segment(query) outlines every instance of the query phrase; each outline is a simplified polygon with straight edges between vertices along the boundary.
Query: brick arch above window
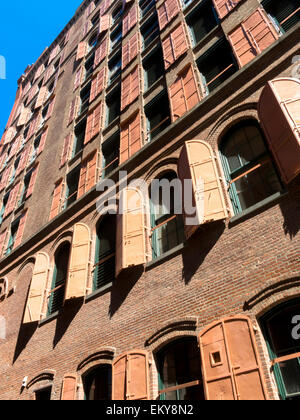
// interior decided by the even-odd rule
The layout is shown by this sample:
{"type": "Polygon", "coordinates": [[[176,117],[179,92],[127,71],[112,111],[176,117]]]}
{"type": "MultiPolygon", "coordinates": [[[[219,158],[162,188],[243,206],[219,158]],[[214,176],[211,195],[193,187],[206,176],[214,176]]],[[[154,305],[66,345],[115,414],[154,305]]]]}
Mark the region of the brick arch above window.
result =
{"type": "Polygon", "coordinates": [[[101,348],[96,352],[87,356],[78,364],[77,371],[83,376],[87,375],[91,370],[104,364],[112,364],[114,358],[116,353],[116,348],[112,347],[104,347],[102,348],[101,348]]]}
{"type": "MultiPolygon", "coordinates": [[[[177,156],[171,156],[163,160],[161,160],[155,163],[145,176],[145,180],[148,186],[150,186],[152,181],[155,179],[159,179],[163,177],[163,175],[170,172],[174,172],[177,176],[177,170],[178,158],[177,156]]],[[[178,156],[179,156],[180,147],[179,149],[178,147],[178,156]]]]}
{"type": "Polygon", "coordinates": [[[27,385],[27,389],[33,388],[32,391],[34,392],[42,387],[46,385],[51,385],[54,379],[56,372],[55,370],[47,369],[37,375],[33,378],[29,380],[27,385]]]}
{"type": "Polygon", "coordinates": [[[73,234],[73,232],[69,230],[64,232],[56,238],[52,245],[51,244],[50,252],[50,256],[51,260],[53,259],[57,251],[63,243],[67,242],[71,245],[73,234]]]}

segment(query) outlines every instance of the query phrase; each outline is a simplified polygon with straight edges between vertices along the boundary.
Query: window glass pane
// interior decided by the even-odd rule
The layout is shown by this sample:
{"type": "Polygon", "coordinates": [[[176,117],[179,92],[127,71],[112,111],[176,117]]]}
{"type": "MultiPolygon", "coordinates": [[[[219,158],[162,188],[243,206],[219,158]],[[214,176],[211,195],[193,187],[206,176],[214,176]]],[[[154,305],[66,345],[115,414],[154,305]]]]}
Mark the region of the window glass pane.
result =
{"type": "Polygon", "coordinates": [[[210,32],[213,28],[217,26],[217,22],[214,14],[212,5],[210,1],[207,1],[203,6],[199,7],[194,11],[186,18],[188,26],[190,27],[195,45],[210,32]]]}
{"type": "Polygon", "coordinates": [[[103,366],[97,369],[96,369],[90,373],[87,377],[84,382],[86,400],[91,400],[106,401],[111,400],[112,377],[111,366],[103,366]]]}

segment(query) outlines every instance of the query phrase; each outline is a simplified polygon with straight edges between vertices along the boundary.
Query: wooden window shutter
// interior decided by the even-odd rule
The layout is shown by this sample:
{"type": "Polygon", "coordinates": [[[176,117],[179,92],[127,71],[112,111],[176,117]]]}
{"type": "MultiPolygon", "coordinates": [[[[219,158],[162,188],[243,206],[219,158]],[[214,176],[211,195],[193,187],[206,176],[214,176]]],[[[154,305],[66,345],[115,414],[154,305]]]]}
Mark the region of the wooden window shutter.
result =
{"type": "Polygon", "coordinates": [[[147,224],[146,203],[146,199],[139,188],[129,187],[120,192],[120,197],[119,210],[117,218],[117,229],[116,252],[116,276],[118,276],[122,270],[135,266],[146,264],[149,260],[147,243],[149,236],[149,232],[147,224]]]}
{"type": "Polygon", "coordinates": [[[86,182],[85,192],[87,192],[94,187],[96,183],[97,165],[97,152],[95,152],[95,153],[91,155],[87,161],[87,165],[86,182]]]}
{"type": "Polygon", "coordinates": [[[59,54],[60,50],[60,46],[58,45],[57,44],[50,54],[48,64],[53,61],[55,57],[59,54]]]}
{"type": "Polygon", "coordinates": [[[173,122],[182,116],[200,102],[201,98],[192,66],[190,66],[181,72],[180,72],[176,80],[169,88],[169,93],[171,105],[172,117],[173,122]]]}
{"type": "Polygon", "coordinates": [[[55,97],[53,97],[50,102],[48,108],[48,109],[45,120],[49,120],[47,119],[51,118],[54,107],[55,101],[55,97]]]}
{"type": "Polygon", "coordinates": [[[6,249],[7,242],[8,236],[8,231],[6,228],[6,230],[0,233],[0,257],[2,257],[5,249],[6,249]]]}
{"type": "Polygon", "coordinates": [[[53,74],[55,70],[54,65],[50,65],[47,69],[45,73],[45,75],[43,80],[43,84],[45,85],[51,77],[53,74]]]}
{"type": "MultiPolygon", "coordinates": [[[[19,146],[21,138],[19,135],[14,141],[12,145],[11,151],[10,152],[10,156],[14,156],[17,153],[19,146]]],[[[0,167],[1,169],[1,165],[0,163],[0,167]]]]}
{"type": "Polygon", "coordinates": [[[90,20],[86,22],[83,27],[82,36],[85,37],[85,35],[89,32],[90,28],[91,30],[92,24],[90,20]]]}
{"type": "Polygon", "coordinates": [[[40,319],[44,297],[47,281],[49,266],[49,258],[47,254],[43,252],[37,254],[30,287],[27,301],[24,315],[23,322],[25,324],[39,321],[40,319]]]}
{"type": "MultiPolygon", "coordinates": [[[[184,180],[191,180],[193,197],[192,206],[197,210],[195,215],[184,214],[186,238],[189,238],[201,225],[219,220],[227,219],[228,215],[219,175],[218,174],[216,162],[211,146],[207,143],[199,140],[192,140],[186,142],[182,149],[178,163],[178,177],[181,181],[184,188],[184,180]],[[193,225],[188,223],[188,217],[192,217],[196,219],[193,225]]],[[[186,204],[186,198],[183,193],[183,212],[186,204]]]]}
{"type": "Polygon", "coordinates": [[[16,172],[16,176],[18,176],[25,168],[27,164],[28,159],[30,152],[30,148],[28,145],[21,155],[20,161],[16,172]]]}
{"type": "Polygon", "coordinates": [[[149,362],[148,353],[143,350],[134,350],[123,354],[113,361],[112,370],[112,400],[150,400],[149,374],[149,362]]]}
{"type": "Polygon", "coordinates": [[[43,64],[41,64],[38,68],[35,75],[34,80],[35,81],[40,77],[43,72],[45,68],[45,65],[43,64]]]}
{"type": "Polygon", "coordinates": [[[23,106],[19,117],[17,125],[18,127],[21,126],[25,125],[27,121],[30,110],[27,108],[23,106]]]}
{"type": "Polygon", "coordinates": [[[158,17],[160,29],[161,30],[178,14],[180,10],[178,0],[166,0],[158,9],[158,17]]]}
{"type": "Polygon", "coordinates": [[[141,116],[139,112],[129,120],[121,126],[120,151],[120,165],[127,160],[137,152],[141,149],[142,145],[141,122],[141,116]]]}
{"type": "Polygon", "coordinates": [[[35,115],[30,125],[28,133],[26,140],[27,141],[34,135],[37,129],[39,120],[40,120],[40,115],[39,113],[35,115]]]}
{"type": "Polygon", "coordinates": [[[41,107],[44,103],[46,96],[48,92],[48,88],[44,86],[40,89],[37,99],[37,100],[35,104],[35,109],[37,109],[41,107]]]}
{"type": "Polygon", "coordinates": [[[81,42],[78,44],[76,60],[77,61],[84,58],[87,52],[88,46],[87,42],[81,42]]]}
{"type": "Polygon", "coordinates": [[[10,193],[8,201],[5,209],[4,216],[5,217],[7,217],[9,215],[14,211],[18,196],[20,188],[20,182],[18,182],[12,189],[10,193]]]}
{"type": "Polygon", "coordinates": [[[61,397],[61,400],[65,400],[67,401],[76,400],[77,388],[77,375],[75,374],[66,374],[64,377],[63,381],[61,397]]]}
{"type": "Polygon", "coordinates": [[[213,0],[213,3],[216,10],[220,19],[223,19],[231,10],[237,6],[237,4],[242,0],[233,0],[235,1],[229,0],[213,0]]]}
{"type": "Polygon", "coordinates": [[[69,113],[68,118],[68,125],[70,125],[73,121],[75,117],[77,114],[78,107],[79,103],[79,97],[75,97],[72,101],[70,105],[69,113]]]}
{"type": "Polygon", "coordinates": [[[100,17],[99,31],[99,35],[103,33],[108,30],[109,30],[111,21],[111,16],[109,15],[104,15],[100,17]]]}
{"type": "Polygon", "coordinates": [[[244,66],[257,56],[279,38],[279,35],[272,23],[265,12],[262,8],[259,8],[237,28],[230,34],[227,36],[230,42],[240,67],[244,66]]]}
{"type": "Polygon", "coordinates": [[[14,244],[13,249],[15,249],[21,244],[25,227],[26,220],[27,216],[27,209],[21,216],[19,222],[18,230],[17,231],[16,238],[14,244]]]}
{"type": "Polygon", "coordinates": [[[259,99],[258,110],[259,118],[271,150],[278,166],[283,180],[286,184],[290,182],[300,173],[300,81],[296,79],[286,78],[279,78],[268,82],[264,88],[259,99]]]}
{"type": "Polygon", "coordinates": [[[140,75],[140,70],[139,66],[136,66],[134,70],[133,70],[122,80],[121,91],[121,112],[136,99],[137,99],[139,95],[141,90],[140,75]]]}
{"type": "Polygon", "coordinates": [[[100,12],[100,16],[103,16],[106,12],[108,8],[109,8],[111,4],[111,0],[102,0],[99,10],[100,12]]]}
{"type": "Polygon", "coordinates": [[[66,300],[84,297],[86,293],[89,266],[90,250],[90,242],[91,240],[89,227],[82,223],[78,223],[74,225],[74,229],[71,252],[70,260],[70,264],[68,274],[68,282],[67,280],[65,299],[66,300]]]}
{"type": "Polygon", "coordinates": [[[122,51],[122,69],[124,69],[138,54],[140,47],[140,37],[139,33],[135,33],[123,46],[122,51]]]}
{"type": "Polygon", "coordinates": [[[63,167],[68,160],[72,141],[73,137],[73,133],[71,133],[65,137],[64,142],[61,158],[60,167],[63,167]]]}
{"type": "Polygon", "coordinates": [[[105,59],[108,51],[108,40],[106,37],[100,44],[97,48],[95,52],[94,67],[95,68],[105,59]]]}
{"type": "Polygon", "coordinates": [[[198,338],[200,347],[204,387],[207,400],[264,400],[268,399],[261,365],[254,333],[250,319],[245,316],[237,316],[225,318],[210,325],[201,332],[198,338]]]}
{"type": "Polygon", "coordinates": [[[106,69],[105,67],[101,69],[93,79],[92,82],[91,86],[90,101],[91,102],[100,94],[101,94],[106,84],[106,69]]]}
{"type": "Polygon", "coordinates": [[[163,53],[164,57],[165,69],[169,67],[182,55],[188,50],[188,45],[185,30],[182,22],[178,27],[174,29],[171,33],[162,43],[163,53]]]}
{"type": "Polygon", "coordinates": [[[126,15],[124,16],[123,21],[123,39],[129,31],[136,25],[138,16],[137,13],[137,9],[136,5],[133,5],[128,11],[126,15]]]}
{"type": "Polygon", "coordinates": [[[87,169],[87,160],[86,160],[81,163],[81,167],[79,180],[78,187],[77,199],[78,199],[85,194],[86,188],[87,169]]]}
{"type": "Polygon", "coordinates": [[[87,120],[86,130],[84,144],[86,144],[90,141],[97,135],[98,135],[101,129],[102,119],[102,113],[103,105],[101,101],[92,112],[88,115],[87,120]]]}
{"type": "Polygon", "coordinates": [[[28,188],[26,196],[26,198],[30,197],[33,193],[36,180],[38,171],[38,165],[37,165],[33,168],[32,172],[29,185],[28,188]]]}
{"type": "Polygon", "coordinates": [[[6,187],[7,183],[11,170],[11,166],[9,167],[7,167],[4,171],[1,179],[0,188],[0,192],[6,187]]]}
{"type": "Polygon", "coordinates": [[[62,194],[63,185],[63,181],[61,178],[55,185],[52,202],[49,220],[51,220],[58,215],[60,211],[60,207],[62,194]]]}
{"type": "Polygon", "coordinates": [[[76,72],[74,83],[74,90],[73,88],[74,92],[81,84],[83,76],[83,67],[80,67],[76,72]]]}
{"type": "Polygon", "coordinates": [[[37,153],[37,155],[41,154],[44,149],[47,137],[48,131],[48,126],[43,132],[41,136],[41,138],[39,146],[37,153]]]}

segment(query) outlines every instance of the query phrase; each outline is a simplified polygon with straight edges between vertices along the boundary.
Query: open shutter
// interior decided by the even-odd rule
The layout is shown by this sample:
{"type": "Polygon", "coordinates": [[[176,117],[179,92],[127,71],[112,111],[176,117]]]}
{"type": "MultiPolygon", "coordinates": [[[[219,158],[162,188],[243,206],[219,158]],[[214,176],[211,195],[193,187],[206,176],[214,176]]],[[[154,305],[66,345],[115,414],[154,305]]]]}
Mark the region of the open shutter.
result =
{"type": "Polygon", "coordinates": [[[87,52],[88,45],[87,42],[80,42],[78,45],[77,51],[76,60],[77,61],[85,57],[85,56],[87,52]]]}
{"type": "Polygon", "coordinates": [[[47,281],[49,265],[49,258],[47,254],[43,252],[37,254],[34,269],[30,287],[23,320],[23,323],[27,323],[36,322],[40,320],[44,295],[47,281]]]}
{"type": "Polygon", "coordinates": [[[35,109],[36,109],[40,108],[43,104],[45,100],[46,96],[48,92],[48,88],[44,86],[44,87],[41,88],[38,95],[37,100],[35,104],[35,109]]]}
{"type": "Polygon", "coordinates": [[[99,31],[99,35],[108,30],[109,30],[110,27],[111,17],[110,15],[104,15],[100,17],[99,31]]]}
{"type": "Polygon", "coordinates": [[[86,186],[87,170],[88,161],[86,160],[84,160],[81,164],[80,176],[79,179],[78,188],[77,199],[78,199],[85,194],[86,190],[86,186]]]}
{"type": "Polygon", "coordinates": [[[18,196],[20,188],[20,182],[13,187],[9,195],[9,198],[5,209],[4,216],[5,217],[6,217],[12,213],[14,211],[18,196]]]}
{"type": "Polygon", "coordinates": [[[103,110],[102,102],[100,102],[94,110],[88,115],[86,129],[84,144],[86,144],[99,133],[101,129],[102,119],[102,108],[103,110]]]}
{"type": "Polygon", "coordinates": [[[88,21],[84,24],[82,33],[82,37],[85,37],[86,35],[92,27],[92,24],[90,20],[88,21]]]}
{"type": "Polygon", "coordinates": [[[138,189],[133,187],[129,187],[121,191],[120,195],[119,210],[117,220],[116,258],[116,276],[118,276],[122,270],[131,267],[146,264],[150,257],[147,253],[147,242],[149,235],[147,224],[146,205],[142,192],[138,189]]]}
{"type": "Polygon", "coordinates": [[[34,117],[30,125],[28,133],[26,140],[27,141],[34,135],[37,129],[39,120],[40,119],[40,115],[38,112],[34,117]]]}
{"type": "Polygon", "coordinates": [[[45,68],[45,65],[43,64],[41,64],[38,68],[35,74],[34,78],[34,82],[40,77],[43,72],[45,68]]]}
{"type": "Polygon", "coordinates": [[[73,121],[76,115],[77,115],[77,111],[79,102],[79,97],[77,97],[73,99],[70,105],[69,113],[68,118],[68,125],[70,125],[73,121]]]}
{"type": "Polygon", "coordinates": [[[197,140],[192,140],[186,142],[182,149],[178,163],[178,177],[181,181],[184,188],[184,180],[191,180],[192,186],[192,205],[196,213],[193,215],[185,213],[187,203],[187,199],[183,193],[183,206],[185,225],[185,229],[186,237],[189,238],[197,229],[201,225],[215,221],[226,219],[228,216],[219,176],[218,175],[216,163],[211,146],[205,142],[197,140]],[[189,220],[192,216],[193,220],[189,220]]]}
{"type": "Polygon", "coordinates": [[[283,180],[287,183],[291,182],[300,172],[300,81],[296,79],[286,78],[279,78],[268,82],[264,88],[259,99],[258,110],[259,117],[271,150],[278,166],[283,180]]]}
{"type": "Polygon", "coordinates": [[[7,167],[4,171],[1,179],[0,186],[0,192],[6,187],[7,183],[11,170],[11,166],[9,167],[7,167]]]}
{"type": "Polygon", "coordinates": [[[194,72],[192,66],[189,67],[180,72],[176,80],[169,88],[169,93],[171,105],[172,115],[172,121],[175,121],[199,103],[201,99],[194,72]]]}
{"type": "Polygon", "coordinates": [[[8,236],[8,231],[6,228],[6,230],[0,233],[0,258],[2,257],[5,249],[6,249],[6,245],[8,236]]]}
{"type": "Polygon", "coordinates": [[[105,88],[106,82],[106,69],[105,67],[101,69],[93,79],[92,82],[91,87],[90,98],[90,102],[92,102],[98,95],[102,93],[103,89],[105,88]]]}
{"type": "Polygon", "coordinates": [[[130,72],[126,78],[122,81],[121,104],[121,111],[123,110],[135,100],[139,96],[141,87],[140,84],[140,73],[139,66],[136,66],[134,70],[130,72]]]}
{"type": "Polygon", "coordinates": [[[213,0],[213,3],[216,10],[220,19],[224,18],[231,10],[237,6],[237,4],[242,0],[233,0],[235,1],[229,0],[213,0]]]}
{"type": "Polygon", "coordinates": [[[139,33],[135,33],[123,46],[122,51],[122,69],[124,69],[138,54],[140,47],[140,37],[139,33]]]}
{"type": "MultiPolygon", "coordinates": [[[[19,147],[20,141],[21,139],[19,135],[13,142],[12,147],[10,153],[10,157],[14,156],[17,152],[19,147]]],[[[1,165],[0,163],[0,167],[1,169],[1,165]]]]}
{"type": "Polygon", "coordinates": [[[178,0],[167,0],[157,9],[160,29],[161,30],[178,14],[180,10],[178,0]]]}
{"type": "Polygon", "coordinates": [[[95,52],[94,67],[95,68],[105,59],[108,51],[108,40],[106,37],[100,44],[97,48],[95,52]]]}
{"type": "Polygon", "coordinates": [[[279,35],[272,23],[263,9],[259,8],[228,36],[230,42],[240,67],[244,66],[257,56],[279,38],[279,35]]]}
{"type": "Polygon", "coordinates": [[[21,244],[25,227],[26,220],[27,216],[27,209],[21,216],[19,222],[19,224],[17,232],[16,237],[13,248],[14,249],[16,248],[21,244]]]}
{"type": "Polygon", "coordinates": [[[67,400],[71,401],[72,400],[76,400],[77,386],[77,375],[75,374],[66,374],[64,377],[63,381],[61,397],[61,400],[67,400]]]}
{"type": "Polygon", "coordinates": [[[102,1],[100,5],[99,12],[100,10],[100,16],[103,16],[106,12],[108,8],[109,8],[111,4],[111,0],[102,0],[102,1]]]}
{"type": "Polygon", "coordinates": [[[137,22],[137,9],[136,5],[133,5],[128,11],[126,15],[124,16],[123,21],[123,39],[127,34],[136,24],[137,22]]]}
{"type": "Polygon", "coordinates": [[[68,279],[66,289],[65,300],[66,300],[84,297],[86,293],[90,253],[90,232],[89,227],[82,223],[78,223],[74,225],[74,231],[73,236],[69,270],[68,273],[68,279]]]}
{"type": "Polygon", "coordinates": [[[87,17],[94,11],[96,6],[95,5],[94,1],[92,1],[87,8],[86,13],[86,17],[87,17]]]}
{"type": "Polygon", "coordinates": [[[60,46],[58,45],[57,44],[50,54],[48,64],[53,61],[55,57],[59,54],[60,50],[60,46]]]}
{"type": "Polygon", "coordinates": [[[52,203],[49,220],[51,220],[59,214],[60,208],[61,199],[63,186],[63,180],[61,179],[55,184],[55,188],[54,189],[52,203]]]}
{"type": "Polygon", "coordinates": [[[63,167],[68,160],[71,144],[73,136],[73,134],[71,133],[65,137],[64,142],[61,158],[60,167],[63,167]]]}
{"type": "Polygon", "coordinates": [[[32,171],[30,181],[27,192],[26,197],[26,199],[33,194],[35,184],[37,176],[38,170],[38,165],[34,167],[32,171]]]}
{"type": "Polygon", "coordinates": [[[140,112],[138,112],[121,126],[120,151],[120,165],[127,160],[137,152],[141,149],[142,145],[141,124],[141,117],[140,112]]]}
{"type": "Polygon", "coordinates": [[[83,67],[80,67],[76,72],[74,83],[74,89],[73,89],[74,91],[81,85],[83,73],[83,67]]]}
{"type": "Polygon", "coordinates": [[[87,161],[87,168],[86,179],[85,192],[87,192],[95,186],[96,182],[97,162],[97,152],[96,152],[90,156],[87,161]]]}
{"type": "Polygon", "coordinates": [[[28,159],[30,151],[30,147],[28,145],[21,155],[20,161],[16,172],[16,177],[24,170],[27,164],[28,159]]]}
{"type": "Polygon", "coordinates": [[[38,156],[44,149],[47,137],[48,132],[48,128],[46,128],[46,130],[42,133],[40,142],[37,154],[38,156]]]}
{"type": "Polygon", "coordinates": [[[149,400],[149,366],[148,353],[143,350],[133,350],[120,356],[113,362],[112,369],[112,400],[149,400]]]}
{"type": "Polygon", "coordinates": [[[207,400],[263,400],[268,399],[254,334],[250,319],[245,316],[234,316],[236,317],[226,318],[212,324],[203,330],[199,336],[199,341],[205,393],[207,400]]]}
{"type": "Polygon", "coordinates": [[[165,68],[166,69],[172,65],[177,59],[187,51],[188,45],[185,31],[183,23],[182,23],[171,32],[167,38],[162,41],[162,45],[164,58],[165,68]]]}
{"type": "Polygon", "coordinates": [[[27,121],[30,110],[27,108],[23,106],[21,111],[17,125],[18,127],[21,126],[25,125],[27,121]]]}

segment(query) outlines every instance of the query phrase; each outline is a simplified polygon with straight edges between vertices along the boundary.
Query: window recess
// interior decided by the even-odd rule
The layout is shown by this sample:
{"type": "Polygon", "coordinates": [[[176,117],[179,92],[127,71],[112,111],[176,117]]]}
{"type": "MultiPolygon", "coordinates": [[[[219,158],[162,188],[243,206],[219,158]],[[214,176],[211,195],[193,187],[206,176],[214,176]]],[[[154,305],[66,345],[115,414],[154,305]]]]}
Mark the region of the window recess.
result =
{"type": "Polygon", "coordinates": [[[171,124],[171,120],[169,102],[167,92],[163,91],[155,98],[148,104],[146,105],[145,109],[145,113],[147,120],[147,127],[148,141],[150,141],[167,127],[171,124]]]}
{"type": "Polygon", "coordinates": [[[191,33],[194,47],[197,44],[218,25],[218,20],[215,13],[214,9],[210,1],[203,1],[198,7],[194,8],[192,12],[186,17],[186,21],[191,33]]]}
{"type": "Polygon", "coordinates": [[[141,30],[142,37],[143,41],[143,45],[144,49],[153,41],[158,37],[160,33],[159,28],[157,13],[155,11],[148,20],[142,25],[141,30]]]}
{"type": "Polygon", "coordinates": [[[104,178],[108,176],[113,170],[119,166],[120,143],[120,132],[118,132],[112,136],[107,140],[103,143],[102,147],[103,159],[102,178],[104,178]]]}
{"type": "Polygon", "coordinates": [[[77,199],[79,182],[80,172],[80,166],[76,168],[71,172],[67,175],[67,181],[66,196],[65,201],[63,206],[63,210],[71,206],[77,199]]]}
{"type": "Polygon", "coordinates": [[[159,46],[156,48],[147,55],[143,61],[144,75],[145,90],[149,89],[160,77],[164,75],[164,64],[162,48],[159,46]]]}
{"type": "Polygon", "coordinates": [[[269,15],[275,22],[280,28],[284,32],[286,32],[296,25],[300,20],[300,5],[298,0],[263,0],[261,4],[269,15]]]}

